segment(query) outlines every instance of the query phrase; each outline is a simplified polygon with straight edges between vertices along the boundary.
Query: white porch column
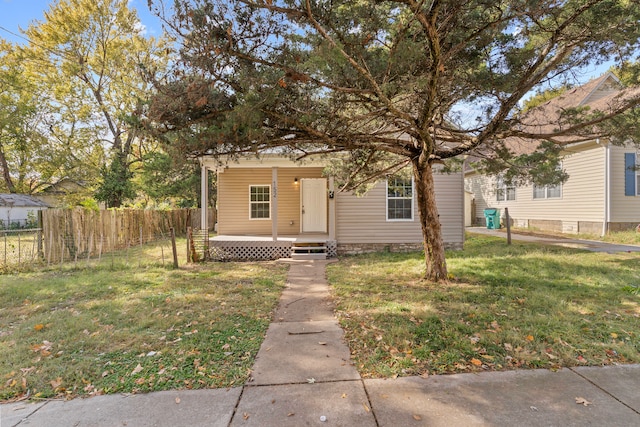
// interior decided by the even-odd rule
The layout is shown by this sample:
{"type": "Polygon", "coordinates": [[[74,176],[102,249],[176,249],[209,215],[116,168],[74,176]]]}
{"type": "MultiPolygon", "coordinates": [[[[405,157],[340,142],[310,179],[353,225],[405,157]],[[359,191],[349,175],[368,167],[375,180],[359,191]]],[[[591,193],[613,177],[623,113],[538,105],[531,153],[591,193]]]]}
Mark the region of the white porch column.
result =
{"type": "Polygon", "coordinates": [[[201,230],[208,230],[208,169],[203,160],[201,160],[201,230]]]}
{"type": "Polygon", "coordinates": [[[272,167],[272,179],[271,210],[272,232],[272,237],[273,241],[277,241],[278,237],[278,167],[272,167]]]}
{"type": "Polygon", "coordinates": [[[335,192],[334,177],[329,175],[328,181],[329,191],[328,222],[329,238],[334,241],[336,237],[336,221],[335,192]]]}

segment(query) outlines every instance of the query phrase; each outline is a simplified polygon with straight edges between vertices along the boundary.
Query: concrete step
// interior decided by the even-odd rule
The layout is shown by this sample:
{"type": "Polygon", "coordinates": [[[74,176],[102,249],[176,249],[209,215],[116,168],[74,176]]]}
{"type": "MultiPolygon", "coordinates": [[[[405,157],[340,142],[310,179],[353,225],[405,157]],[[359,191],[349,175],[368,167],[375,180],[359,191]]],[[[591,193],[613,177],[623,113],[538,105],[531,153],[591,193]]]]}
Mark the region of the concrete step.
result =
{"type": "Polygon", "coordinates": [[[300,253],[292,252],[291,257],[292,259],[297,260],[326,260],[327,258],[327,254],[325,253],[300,253]]]}

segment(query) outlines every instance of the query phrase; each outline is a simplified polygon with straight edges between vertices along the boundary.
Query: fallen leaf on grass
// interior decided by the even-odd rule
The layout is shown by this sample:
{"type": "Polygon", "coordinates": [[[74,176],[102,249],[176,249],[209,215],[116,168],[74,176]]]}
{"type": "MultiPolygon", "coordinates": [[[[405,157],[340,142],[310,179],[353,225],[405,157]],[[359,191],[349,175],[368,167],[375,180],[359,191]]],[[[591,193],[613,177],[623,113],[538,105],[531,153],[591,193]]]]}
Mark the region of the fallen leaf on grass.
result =
{"type": "Polygon", "coordinates": [[[482,366],[482,361],[478,360],[480,359],[473,358],[469,361],[475,366],[482,366]]]}
{"type": "Polygon", "coordinates": [[[592,402],[590,402],[584,398],[582,397],[577,397],[575,398],[576,404],[582,404],[583,406],[587,406],[592,404],[592,402]]]}
{"type": "Polygon", "coordinates": [[[532,335],[527,335],[526,338],[526,340],[530,342],[534,341],[534,336],[532,335]]]}
{"type": "Polygon", "coordinates": [[[60,387],[62,383],[62,379],[63,378],[59,377],[57,379],[50,381],[50,384],[51,386],[54,390],[60,387]]]}
{"type": "Polygon", "coordinates": [[[42,331],[40,330],[44,329],[44,325],[42,324],[37,324],[34,326],[34,330],[37,331],[42,331]]]}
{"type": "Polygon", "coordinates": [[[139,364],[138,364],[131,373],[130,375],[134,375],[140,373],[143,369],[143,367],[139,364]]]}

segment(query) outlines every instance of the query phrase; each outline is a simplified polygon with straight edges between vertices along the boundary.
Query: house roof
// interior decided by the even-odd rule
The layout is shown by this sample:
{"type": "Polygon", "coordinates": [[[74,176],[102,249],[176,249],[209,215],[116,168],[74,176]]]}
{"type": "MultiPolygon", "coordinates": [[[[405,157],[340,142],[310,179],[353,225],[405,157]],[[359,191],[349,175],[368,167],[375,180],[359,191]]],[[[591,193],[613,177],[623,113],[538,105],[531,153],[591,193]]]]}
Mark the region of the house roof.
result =
{"type": "MultiPolygon", "coordinates": [[[[570,89],[561,95],[546,102],[530,110],[524,114],[521,120],[520,130],[526,133],[547,135],[567,129],[570,125],[562,117],[564,113],[573,108],[580,107],[588,107],[589,111],[613,112],[625,101],[640,96],[640,87],[624,88],[616,77],[609,72],[580,86],[570,89]]],[[[516,137],[512,137],[505,140],[507,147],[516,154],[523,154],[532,152],[536,148],[531,139],[516,137]]],[[[581,132],[577,132],[553,137],[554,141],[563,145],[597,138],[597,133],[590,134],[587,128],[581,132]]]]}
{"type": "Polygon", "coordinates": [[[37,207],[48,208],[49,206],[44,202],[31,196],[22,194],[0,194],[0,207],[37,207]]]}

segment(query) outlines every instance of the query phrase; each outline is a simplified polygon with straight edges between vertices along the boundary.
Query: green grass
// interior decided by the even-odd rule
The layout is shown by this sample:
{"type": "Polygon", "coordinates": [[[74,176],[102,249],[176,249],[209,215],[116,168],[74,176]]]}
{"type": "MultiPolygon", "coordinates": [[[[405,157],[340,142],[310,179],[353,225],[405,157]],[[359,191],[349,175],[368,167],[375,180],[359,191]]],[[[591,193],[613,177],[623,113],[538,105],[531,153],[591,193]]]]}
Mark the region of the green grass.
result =
{"type": "Polygon", "coordinates": [[[448,265],[452,280],[447,284],[433,284],[421,280],[424,260],[421,253],[399,254],[376,254],[348,257],[330,266],[328,275],[337,304],[339,317],[362,377],[377,377],[523,368],[557,368],[566,366],[640,362],[640,296],[637,290],[640,283],[640,260],[637,254],[605,254],[519,243],[507,246],[502,239],[474,236],[467,240],[464,251],[448,253],[448,265]]]}
{"type": "MultiPolygon", "coordinates": [[[[612,232],[602,236],[598,234],[584,233],[574,234],[570,234],[541,230],[534,228],[516,228],[512,228],[514,233],[531,234],[550,235],[563,237],[571,239],[580,239],[606,242],[616,244],[621,244],[640,245],[640,232],[636,232],[635,230],[621,231],[612,232]]],[[[503,228],[502,231],[507,232],[503,228]]]]}
{"type": "Polygon", "coordinates": [[[133,261],[129,257],[88,267],[81,263],[51,268],[0,276],[0,399],[67,397],[124,392],[141,392],[170,389],[229,387],[246,381],[285,281],[286,267],[275,263],[213,263],[185,266],[176,270],[161,266],[158,248],[150,248],[133,261]]]}

